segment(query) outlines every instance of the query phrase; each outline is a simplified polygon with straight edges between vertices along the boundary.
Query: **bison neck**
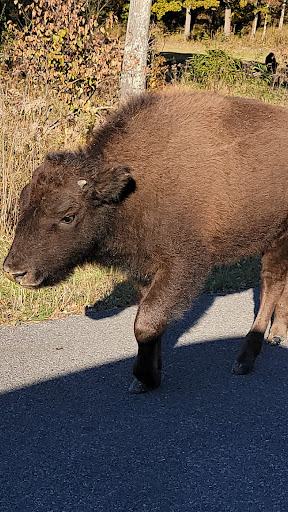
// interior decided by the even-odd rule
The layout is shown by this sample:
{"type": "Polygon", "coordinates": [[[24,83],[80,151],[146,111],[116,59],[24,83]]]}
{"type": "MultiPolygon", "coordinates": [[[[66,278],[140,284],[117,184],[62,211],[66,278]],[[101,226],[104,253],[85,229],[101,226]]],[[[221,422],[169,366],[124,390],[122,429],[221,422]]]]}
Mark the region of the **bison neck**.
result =
{"type": "Polygon", "coordinates": [[[133,210],[130,205],[126,206],[128,199],[123,204],[109,210],[106,221],[107,230],[102,233],[101,239],[96,242],[93,256],[93,260],[101,265],[109,267],[112,266],[128,274],[130,278],[137,283],[145,285],[150,282],[158,267],[157,261],[158,261],[157,255],[150,252],[146,242],[147,236],[139,226],[141,223],[139,216],[135,215],[133,210]]]}

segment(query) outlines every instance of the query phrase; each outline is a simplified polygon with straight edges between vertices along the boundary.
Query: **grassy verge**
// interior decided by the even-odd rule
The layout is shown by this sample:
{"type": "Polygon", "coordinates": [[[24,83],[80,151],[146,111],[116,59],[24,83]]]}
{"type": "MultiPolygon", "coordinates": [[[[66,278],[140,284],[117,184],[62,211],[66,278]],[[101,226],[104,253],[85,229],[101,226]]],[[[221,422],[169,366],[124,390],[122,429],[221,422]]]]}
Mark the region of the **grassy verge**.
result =
{"type": "Polygon", "coordinates": [[[248,257],[234,264],[218,267],[215,268],[205,283],[203,288],[203,292],[208,293],[227,293],[246,289],[259,286],[260,284],[261,260],[260,256],[255,256],[253,257],[248,257]]]}
{"type": "MultiPolygon", "coordinates": [[[[92,306],[98,308],[122,307],[135,301],[136,294],[132,287],[121,273],[113,269],[104,269],[97,266],[87,265],[81,268],[77,268],[72,276],[66,281],[55,287],[49,287],[37,290],[24,289],[9,281],[0,271],[0,325],[18,325],[24,322],[38,321],[63,317],[75,314],[83,314],[85,308],[92,306]]],[[[2,262],[8,249],[7,244],[2,242],[0,246],[0,261],[2,262]]]]}

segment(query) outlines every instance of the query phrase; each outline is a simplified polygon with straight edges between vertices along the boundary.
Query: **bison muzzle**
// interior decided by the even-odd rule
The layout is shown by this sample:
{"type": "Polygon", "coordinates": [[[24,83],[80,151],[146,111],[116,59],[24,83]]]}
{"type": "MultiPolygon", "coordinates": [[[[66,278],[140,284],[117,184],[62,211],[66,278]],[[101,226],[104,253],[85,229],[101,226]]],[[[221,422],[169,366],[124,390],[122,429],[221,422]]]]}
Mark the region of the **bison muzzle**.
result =
{"type": "Polygon", "coordinates": [[[3,266],[7,276],[23,286],[32,288],[56,283],[67,276],[76,265],[89,261],[115,266],[128,273],[139,292],[139,304],[134,328],[139,350],[133,370],[135,378],[131,392],[141,392],[157,388],[161,382],[161,337],[170,321],[181,316],[201,289],[203,282],[214,266],[235,261],[247,255],[262,253],[262,289],[260,310],[244,342],[233,369],[236,374],[245,374],[252,370],[255,359],[260,352],[265,331],[274,312],[274,321],[268,339],[274,345],[286,338],[288,318],[288,248],[287,217],[288,213],[287,154],[288,113],[286,109],[247,99],[217,96],[209,93],[172,90],[166,92],[141,95],[125,104],[97,130],[85,149],[48,154],[44,162],[34,173],[31,181],[22,191],[20,199],[20,215],[13,244],[3,266]]]}

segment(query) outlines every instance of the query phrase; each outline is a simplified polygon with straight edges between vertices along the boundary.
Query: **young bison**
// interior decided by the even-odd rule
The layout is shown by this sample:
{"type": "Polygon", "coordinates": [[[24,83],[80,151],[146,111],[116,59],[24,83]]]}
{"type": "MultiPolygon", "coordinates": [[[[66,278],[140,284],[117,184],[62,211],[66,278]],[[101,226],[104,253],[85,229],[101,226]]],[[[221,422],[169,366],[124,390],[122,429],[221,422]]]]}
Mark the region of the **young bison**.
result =
{"type": "Polygon", "coordinates": [[[275,318],[269,338],[272,344],[277,344],[286,337],[288,318],[288,240],[287,217],[288,213],[287,156],[288,113],[285,109],[249,99],[223,97],[208,93],[172,90],[164,93],[142,95],[122,106],[95,134],[90,144],[83,150],[50,154],[34,174],[30,183],[23,189],[20,199],[20,216],[13,244],[4,263],[4,272],[22,286],[33,288],[57,282],[64,277],[78,264],[87,260],[115,266],[128,272],[139,290],[140,301],[135,322],[135,336],[138,343],[138,352],[133,371],[136,378],[131,388],[132,392],[142,392],[158,387],[161,381],[161,337],[170,321],[180,316],[191,304],[214,265],[231,262],[252,254],[263,252],[262,290],[260,310],[233,367],[236,374],[245,374],[252,370],[255,359],[260,352],[265,330],[275,309],[275,318]]]}

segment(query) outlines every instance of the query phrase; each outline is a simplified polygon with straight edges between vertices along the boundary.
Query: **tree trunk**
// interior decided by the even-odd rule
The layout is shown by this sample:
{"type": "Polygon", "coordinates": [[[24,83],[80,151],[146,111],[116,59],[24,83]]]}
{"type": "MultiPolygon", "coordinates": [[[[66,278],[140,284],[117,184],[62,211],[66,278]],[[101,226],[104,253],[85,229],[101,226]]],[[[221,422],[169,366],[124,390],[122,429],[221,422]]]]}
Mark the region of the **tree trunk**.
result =
{"type": "Polygon", "coordinates": [[[191,29],[191,9],[192,8],[188,7],[186,9],[186,16],[185,25],[184,38],[187,42],[188,39],[190,39],[191,29]]]}
{"type": "Polygon", "coordinates": [[[279,29],[282,29],[284,21],[285,10],[286,6],[286,0],[283,0],[282,8],[281,13],[279,24],[279,29]]]}
{"type": "Polygon", "coordinates": [[[262,36],[262,40],[264,40],[266,34],[267,24],[267,12],[265,15],[263,30],[262,36]]]}
{"type": "Polygon", "coordinates": [[[225,7],[225,18],[224,29],[224,33],[226,37],[230,37],[231,25],[231,7],[229,2],[226,2],[225,7]]]}
{"type": "Polygon", "coordinates": [[[143,92],[146,86],[146,70],[147,62],[148,36],[151,8],[152,0],[131,0],[130,4],[128,22],[125,45],[122,69],[120,92],[120,96],[122,101],[126,99],[133,94],[137,94],[143,92]]]}
{"type": "Polygon", "coordinates": [[[255,37],[258,21],[259,13],[258,11],[255,15],[255,16],[252,23],[251,35],[251,39],[253,39],[255,37]]]}

